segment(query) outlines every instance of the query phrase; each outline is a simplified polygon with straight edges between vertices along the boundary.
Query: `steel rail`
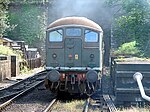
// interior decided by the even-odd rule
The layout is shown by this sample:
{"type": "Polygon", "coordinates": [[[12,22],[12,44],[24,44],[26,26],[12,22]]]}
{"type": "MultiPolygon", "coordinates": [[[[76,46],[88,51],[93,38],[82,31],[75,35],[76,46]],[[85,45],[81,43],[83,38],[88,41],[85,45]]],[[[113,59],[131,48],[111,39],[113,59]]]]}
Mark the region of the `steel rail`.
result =
{"type": "Polygon", "coordinates": [[[56,104],[57,99],[55,97],[50,103],[48,106],[43,112],[49,112],[54,104],[55,102],[56,104]]]}
{"type": "Polygon", "coordinates": [[[46,73],[46,71],[44,70],[38,73],[34,74],[31,76],[19,81],[14,84],[4,88],[1,88],[0,91],[3,91],[8,89],[13,88],[13,87],[25,82],[26,81],[30,79],[41,75],[42,74],[46,73]]]}
{"type": "Polygon", "coordinates": [[[7,95],[6,95],[2,97],[0,97],[0,101],[4,101],[3,100],[11,98],[22,92],[24,90],[20,91],[7,95]]]}
{"type": "Polygon", "coordinates": [[[111,112],[116,112],[117,110],[113,102],[109,96],[110,95],[103,95],[104,100],[106,103],[108,107],[108,111],[111,112]]]}
{"type": "Polygon", "coordinates": [[[45,71],[41,71],[41,72],[34,74],[34,75],[27,78],[18,82],[19,83],[16,83],[6,88],[0,90],[0,93],[5,93],[2,95],[0,95],[0,101],[5,100],[3,99],[9,98],[9,99],[16,95],[29,88],[29,86],[30,85],[34,85],[34,83],[37,83],[33,81],[37,81],[39,77],[40,79],[41,75],[43,77],[45,73],[46,75],[46,72],[45,71]],[[21,86],[23,84],[24,87],[20,90],[18,91],[17,89],[17,91],[13,88],[21,86]],[[24,83],[29,82],[29,84],[29,85],[25,85],[27,84],[24,83]]]}
{"type": "Polygon", "coordinates": [[[83,111],[84,112],[88,112],[89,109],[90,99],[89,97],[86,101],[83,111]]]}
{"type": "Polygon", "coordinates": [[[35,88],[36,87],[41,84],[44,83],[44,79],[43,81],[40,81],[36,84],[32,86],[24,91],[20,93],[14,97],[12,98],[0,105],[0,110],[6,109],[5,108],[16,100],[20,97],[24,95],[35,88]]]}

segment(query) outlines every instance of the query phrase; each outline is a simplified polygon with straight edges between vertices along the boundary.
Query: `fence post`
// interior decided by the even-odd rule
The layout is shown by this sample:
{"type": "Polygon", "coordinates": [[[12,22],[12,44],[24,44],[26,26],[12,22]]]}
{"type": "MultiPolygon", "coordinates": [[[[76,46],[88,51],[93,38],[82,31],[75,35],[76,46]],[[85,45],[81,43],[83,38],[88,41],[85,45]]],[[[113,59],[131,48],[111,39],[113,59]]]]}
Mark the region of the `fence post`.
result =
{"type": "Polygon", "coordinates": [[[2,64],[1,62],[0,65],[0,81],[4,80],[2,78],[3,73],[2,75],[2,66],[1,68],[2,64]]]}
{"type": "Polygon", "coordinates": [[[16,77],[19,73],[19,66],[17,58],[17,56],[11,56],[11,77],[16,77]]]}
{"type": "Polygon", "coordinates": [[[7,70],[7,76],[5,77],[10,78],[11,78],[11,56],[7,56],[7,67],[6,72],[7,70]]]}

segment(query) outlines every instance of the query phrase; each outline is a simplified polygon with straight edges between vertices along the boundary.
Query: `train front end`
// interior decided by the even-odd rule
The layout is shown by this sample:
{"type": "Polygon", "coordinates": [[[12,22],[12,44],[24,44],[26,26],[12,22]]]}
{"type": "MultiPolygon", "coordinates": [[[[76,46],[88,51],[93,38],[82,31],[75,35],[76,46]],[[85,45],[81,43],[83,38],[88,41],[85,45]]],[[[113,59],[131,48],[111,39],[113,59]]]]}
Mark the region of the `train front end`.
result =
{"type": "Polygon", "coordinates": [[[62,92],[67,92],[71,94],[82,93],[84,93],[90,95],[100,86],[100,78],[102,70],[102,66],[103,46],[103,40],[102,42],[103,32],[101,28],[101,27],[94,22],[88,19],[81,17],[68,17],[57,20],[48,26],[47,30],[46,43],[46,70],[48,71],[47,76],[45,80],[45,84],[46,88],[55,93],[62,92]]]}

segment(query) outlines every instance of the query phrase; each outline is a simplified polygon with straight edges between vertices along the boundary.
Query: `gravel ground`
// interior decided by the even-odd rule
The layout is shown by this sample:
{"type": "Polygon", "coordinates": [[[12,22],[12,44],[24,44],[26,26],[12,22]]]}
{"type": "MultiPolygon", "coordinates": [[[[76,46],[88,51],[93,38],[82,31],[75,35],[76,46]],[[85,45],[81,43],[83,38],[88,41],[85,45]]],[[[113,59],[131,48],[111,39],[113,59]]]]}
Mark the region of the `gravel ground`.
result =
{"type": "Polygon", "coordinates": [[[4,110],[1,112],[42,112],[46,107],[52,99],[52,93],[51,95],[50,91],[43,89],[40,88],[44,88],[43,84],[42,86],[39,87],[35,89],[27,95],[23,96],[23,97],[16,101],[12,104],[9,106],[4,110]]]}

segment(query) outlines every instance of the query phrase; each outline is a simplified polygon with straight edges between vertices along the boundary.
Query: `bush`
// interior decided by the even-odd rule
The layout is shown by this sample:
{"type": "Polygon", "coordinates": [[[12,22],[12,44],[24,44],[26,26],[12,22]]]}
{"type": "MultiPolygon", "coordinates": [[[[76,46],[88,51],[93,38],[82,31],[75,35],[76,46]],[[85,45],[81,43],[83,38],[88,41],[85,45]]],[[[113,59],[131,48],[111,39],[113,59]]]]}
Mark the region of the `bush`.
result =
{"type": "Polygon", "coordinates": [[[23,56],[22,51],[18,50],[14,50],[9,47],[0,45],[0,55],[4,55],[9,56],[14,55],[18,57],[19,57],[20,66],[18,67],[20,67],[20,71],[21,73],[25,73],[29,72],[29,67],[28,69],[27,64],[26,60],[25,60],[21,57],[23,56]]]}
{"type": "Polygon", "coordinates": [[[138,48],[136,46],[136,41],[132,41],[134,42],[125,43],[120,46],[117,51],[114,52],[115,55],[121,55],[119,54],[124,55],[131,55],[138,56],[140,54],[140,50],[138,50],[138,48]]]}
{"type": "Polygon", "coordinates": [[[0,55],[4,55],[8,56],[11,55],[15,55],[14,51],[8,47],[0,45],[0,55]]]}
{"type": "Polygon", "coordinates": [[[9,47],[0,45],[0,55],[6,55],[7,56],[14,55],[19,57],[19,60],[22,60],[22,56],[23,56],[22,52],[18,50],[19,51],[14,50],[9,47]]]}

